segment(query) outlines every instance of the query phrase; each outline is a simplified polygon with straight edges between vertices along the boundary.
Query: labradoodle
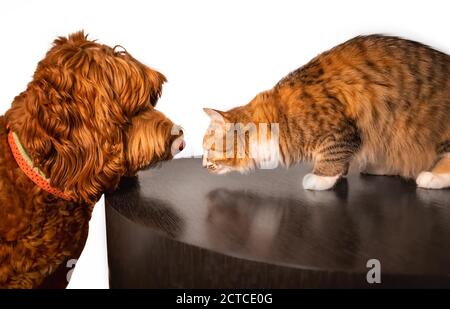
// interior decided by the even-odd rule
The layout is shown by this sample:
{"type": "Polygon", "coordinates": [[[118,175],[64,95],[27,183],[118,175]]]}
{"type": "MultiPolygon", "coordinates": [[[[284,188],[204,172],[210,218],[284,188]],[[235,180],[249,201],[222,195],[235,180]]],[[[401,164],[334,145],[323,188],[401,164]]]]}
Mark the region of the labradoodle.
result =
{"type": "Polygon", "coordinates": [[[81,31],[67,37],[59,37],[39,64],[27,89],[14,99],[10,108],[4,116],[0,116],[0,288],[34,288],[46,286],[48,279],[70,259],[77,258],[83,249],[88,231],[88,224],[94,205],[105,191],[112,190],[116,187],[121,176],[133,175],[139,170],[162,160],[168,160],[184,147],[183,131],[154,107],[160,97],[165,77],[160,73],[146,66],[134,58],[120,46],[113,48],[91,40],[81,31]]]}

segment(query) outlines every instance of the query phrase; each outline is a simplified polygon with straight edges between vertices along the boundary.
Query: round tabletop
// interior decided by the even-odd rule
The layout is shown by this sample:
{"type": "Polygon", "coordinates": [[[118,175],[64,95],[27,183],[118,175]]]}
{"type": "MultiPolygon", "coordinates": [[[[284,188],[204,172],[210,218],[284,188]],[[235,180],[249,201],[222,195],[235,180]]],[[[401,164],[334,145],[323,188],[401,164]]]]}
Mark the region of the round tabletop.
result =
{"type": "Polygon", "coordinates": [[[139,173],[137,177],[122,179],[118,190],[106,196],[108,235],[108,251],[111,267],[120,262],[120,252],[126,250],[138,256],[133,263],[146,263],[146,258],[141,254],[146,246],[150,246],[149,235],[202,250],[203,254],[216,254],[231,257],[242,263],[255,262],[282,268],[365,275],[369,269],[367,263],[374,258],[379,261],[382,275],[396,275],[439,278],[448,285],[450,276],[450,190],[428,190],[416,188],[415,183],[398,177],[362,175],[352,168],[347,177],[340,180],[333,190],[325,191],[305,191],[301,184],[303,176],[312,169],[309,165],[301,165],[287,169],[281,167],[269,170],[257,170],[245,175],[234,173],[223,175],[215,175],[202,168],[200,159],[176,159],[139,173]],[[118,216],[127,222],[125,228],[113,222],[118,216]],[[139,229],[130,234],[130,229],[139,229]]]}

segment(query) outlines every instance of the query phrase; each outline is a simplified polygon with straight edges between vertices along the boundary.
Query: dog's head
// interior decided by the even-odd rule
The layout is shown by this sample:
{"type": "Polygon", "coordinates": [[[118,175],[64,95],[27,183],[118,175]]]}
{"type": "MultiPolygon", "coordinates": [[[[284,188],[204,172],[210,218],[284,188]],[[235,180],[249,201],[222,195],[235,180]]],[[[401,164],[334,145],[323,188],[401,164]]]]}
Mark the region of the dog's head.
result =
{"type": "Polygon", "coordinates": [[[71,34],[68,38],[62,37],[58,38],[43,60],[39,62],[32,80],[25,91],[15,98],[11,108],[6,114],[7,123],[18,135],[34,162],[48,177],[51,185],[62,190],[76,201],[95,202],[103,191],[115,188],[121,175],[134,175],[139,169],[147,167],[158,161],[170,159],[184,147],[183,132],[161,113],[154,108],[161,94],[163,84],[166,80],[162,74],[146,66],[135,59],[121,47],[112,48],[87,39],[83,32],[71,34]]]}

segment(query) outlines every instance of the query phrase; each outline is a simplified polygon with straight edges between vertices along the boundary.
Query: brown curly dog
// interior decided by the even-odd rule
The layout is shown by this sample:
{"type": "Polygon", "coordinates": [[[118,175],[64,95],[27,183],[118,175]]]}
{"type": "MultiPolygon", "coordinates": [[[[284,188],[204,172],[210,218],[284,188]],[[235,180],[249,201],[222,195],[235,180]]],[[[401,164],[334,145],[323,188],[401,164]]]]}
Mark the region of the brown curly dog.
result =
{"type": "MultiPolygon", "coordinates": [[[[134,174],[139,170],[159,161],[171,159],[173,155],[184,147],[183,132],[154,107],[160,96],[165,77],[136,60],[122,48],[118,50],[87,39],[82,31],[67,37],[59,37],[38,66],[26,90],[13,100],[11,108],[0,119],[0,288],[30,288],[55,286],[52,277],[59,269],[63,269],[69,259],[78,258],[84,246],[88,230],[88,223],[94,205],[105,191],[112,190],[116,187],[121,176],[134,174]]],[[[64,288],[67,282],[63,280],[56,285],[64,288]]]]}

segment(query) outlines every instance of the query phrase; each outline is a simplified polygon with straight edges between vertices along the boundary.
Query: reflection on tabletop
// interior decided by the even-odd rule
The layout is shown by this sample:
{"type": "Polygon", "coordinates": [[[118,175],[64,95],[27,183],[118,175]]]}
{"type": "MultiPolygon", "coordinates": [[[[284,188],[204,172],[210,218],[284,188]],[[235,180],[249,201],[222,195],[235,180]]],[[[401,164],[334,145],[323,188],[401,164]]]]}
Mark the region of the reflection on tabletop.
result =
{"type": "Polygon", "coordinates": [[[373,176],[361,175],[352,169],[347,177],[341,180],[333,190],[321,192],[302,190],[301,185],[302,176],[309,171],[309,166],[300,166],[289,169],[259,170],[247,175],[234,173],[226,175],[213,175],[201,168],[201,161],[193,159],[179,159],[164,164],[159,168],[141,172],[138,177],[123,179],[118,191],[106,197],[123,216],[154,231],[183,242],[232,256],[253,260],[298,267],[356,271],[366,271],[366,261],[373,258],[381,259],[384,272],[414,274],[450,274],[450,190],[418,190],[413,183],[397,177],[373,176]]]}

